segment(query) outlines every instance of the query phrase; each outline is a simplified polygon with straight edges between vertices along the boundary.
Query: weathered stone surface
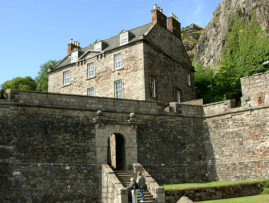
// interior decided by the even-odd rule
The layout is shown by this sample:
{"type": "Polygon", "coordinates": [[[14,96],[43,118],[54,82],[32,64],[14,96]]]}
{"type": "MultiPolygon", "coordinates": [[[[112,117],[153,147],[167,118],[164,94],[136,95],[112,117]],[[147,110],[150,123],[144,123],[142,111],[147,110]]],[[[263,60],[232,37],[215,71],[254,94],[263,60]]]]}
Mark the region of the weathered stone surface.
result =
{"type": "Polygon", "coordinates": [[[164,104],[155,102],[69,95],[21,91],[7,91],[7,100],[0,100],[0,182],[0,198],[7,202],[19,201],[24,202],[51,202],[80,201],[91,202],[100,201],[102,188],[101,164],[107,164],[107,140],[109,135],[115,133],[121,133],[125,140],[125,150],[129,160],[124,163],[139,162],[159,184],[167,183],[204,182],[214,180],[232,180],[255,179],[259,180],[268,178],[269,130],[268,82],[267,78],[268,72],[241,79],[247,87],[243,87],[243,97],[249,97],[249,104],[255,104],[255,93],[264,92],[263,106],[247,105],[235,109],[231,101],[226,101],[215,104],[200,106],[185,104],[170,103],[168,112],[164,112],[164,104]],[[130,116],[131,112],[135,112],[135,121],[130,122],[130,116]],[[100,108],[103,112],[102,116],[95,114],[100,108]],[[253,93],[249,94],[247,89],[253,93]]]}
{"type": "Polygon", "coordinates": [[[250,18],[250,14],[255,11],[257,16],[257,21],[263,29],[269,31],[269,4],[268,0],[222,0],[219,6],[218,6],[213,14],[213,18],[212,19],[205,28],[199,41],[199,43],[194,60],[199,61],[206,67],[210,67],[212,65],[217,65],[218,61],[220,60],[223,49],[225,46],[225,40],[227,35],[228,29],[228,25],[230,16],[234,14],[239,9],[247,22],[250,18]]]}
{"type": "Polygon", "coordinates": [[[253,183],[249,184],[245,184],[226,186],[218,187],[189,189],[181,190],[166,191],[166,203],[172,203],[177,201],[177,199],[183,196],[187,196],[188,197],[192,200],[196,202],[197,201],[204,201],[209,200],[224,199],[240,197],[246,196],[257,195],[261,193],[262,187],[260,183],[253,183]]]}
{"type": "Polygon", "coordinates": [[[194,202],[187,197],[185,196],[181,197],[177,202],[178,203],[192,203],[194,202]]]}

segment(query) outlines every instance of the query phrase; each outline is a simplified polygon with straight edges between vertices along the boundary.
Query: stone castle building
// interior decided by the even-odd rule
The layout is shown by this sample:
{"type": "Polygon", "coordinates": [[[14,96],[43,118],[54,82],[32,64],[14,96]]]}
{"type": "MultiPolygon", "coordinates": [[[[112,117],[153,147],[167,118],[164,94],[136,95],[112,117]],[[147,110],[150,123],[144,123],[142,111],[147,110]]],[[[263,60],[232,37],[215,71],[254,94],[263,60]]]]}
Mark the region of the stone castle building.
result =
{"type": "MultiPolygon", "coordinates": [[[[127,190],[120,178],[119,171],[133,171],[142,170],[153,202],[165,203],[165,191],[159,184],[232,180],[258,180],[269,179],[269,72],[241,78],[242,92],[242,107],[236,107],[234,101],[230,100],[204,105],[198,100],[193,100],[193,72],[187,58],[183,57],[186,53],[179,37],[156,22],[151,25],[147,25],[128,31],[129,37],[128,44],[109,50],[111,39],[97,42],[101,43],[102,51],[93,51],[94,45],[81,49],[77,43],[69,43],[69,54],[49,73],[49,93],[8,90],[6,99],[0,99],[0,202],[82,202],[127,203],[127,190]],[[169,54],[167,45],[168,39],[176,41],[179,46],[170,49],[183,52],[179,54],[174,51],[169,54]],[[156,98],[152,97],[150,77],[155,78],[156,98]],[[118,61],[117,57],[120,52],[122,69],[113,70],[118,61]],[[178,88],[181,92],[182,103],[177,100],[175,92],[178,88]],[[173,82],[172,67],[181,79],[173,82]],[[122,79],[122,92],[119,94],[116,83],[122,79]],[[94,87],[94,96],[87,96],[88,89],[94,87]],[[87,78],[93,68],[96,77],[87,78]],[[74,53],[76,62],[71,63],[72,53],[74,53]],[[143,33],[141,40],[136,33],[143,33]],[[192,76],[190,86],[188,73],[192,76]],[[156,43],[160,39],[162,46],[156,43]],[[123,98],[115,98],[121,94],[123,98]],[[161,71],[165,68],[165,74],[161,71]]],[[[163,15],[157,7],[152,12],[158,18],[163,15]]],[[[114,37],[116,45],[121,35],[114,37]]]]}
{"type": "Polygon", "coordinates": [[[68,47],[68,55],[54,68],[49,73],[48,91],[54,93],[77,94],[104,97],[121,98],[139,100],[168,102],[175,101],[181,102],[195,99],[194,76],[194,70],[183,45],[181,38],[181,27],[176,16],[172,14],[169,18],[165,16],[160,8],[155,6],[155,8],[152,12],[152,22],[148,24],[129,30],[122,30],[119,34],[104,40],[96,40],[94,44],[81,48],[78,42],[73,43],[72,38],[68,47]]]}

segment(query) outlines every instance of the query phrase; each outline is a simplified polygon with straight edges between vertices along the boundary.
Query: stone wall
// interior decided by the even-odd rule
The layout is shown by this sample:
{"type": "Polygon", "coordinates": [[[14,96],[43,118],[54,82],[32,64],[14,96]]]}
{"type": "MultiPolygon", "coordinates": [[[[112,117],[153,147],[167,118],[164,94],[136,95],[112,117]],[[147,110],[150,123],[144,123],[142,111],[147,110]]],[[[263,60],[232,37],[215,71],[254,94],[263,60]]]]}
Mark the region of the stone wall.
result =
{"type": "Polygon", "coordinates": [[[256,74],[248,77],[241,78],[242,91],[243,97],[241,98],[242,104],[242,106],[247,108],[252,107],[257,107],[268,106],[269,104],[269,70],[268,72],[256,74]]]}
{"type": "Polygon", "coordinates": [[[74,201],[82,200],[90,202],[94,202],[98,200],[98,191],[92,189],[99,187],[98,169],[96,165],[95,138],[95,130],[93,125],[89,121],[90,114],[85,112],[58,109],[56,108],[46,108],[31,106],[21,105],[11,102],[0,102],[0,168],[1,174],[0,178],[1,186],[0,199],[4,202],[53,202],[74,201]]]}
{"type": "MultiPolygon", "coordinates": [[[[269,113],[267,83],[261,83],[257,79],[257,84],[261,90],[265,90],[264,105],[252,107],[246,106],[235,108],[232,101],[227,101],[201,106],[172,102],[164,110],[164,103],[96,97],[92,97],[77,95],[20,91],[7,91],[7,100],[0,100],[0,155],[1,187],[0,198],[6,201],[49,201],[85,201],[96,202],[101,200],[101,164],[107,164],[107,137],[113,133],[121,133],[126,140],[127,153],[132,156],[132,160],[141,164],[159,184],[167,183],[201,182],[219,180],[267,179],[269,174],[269,113]],[[102,118],[96,115],[97,110],[102,110],[102,118]],[[135,113],[131,118],[130,113],[135,113]]],[[[254,97],[250,97],[249,103],[253,103],[254,97]]],[[[128,160],[125,164],[130,165],[132,161],[128,160]]]]}
{"type": "Polygon", "coordinates": [[[193,67],[192,67],[184,47],[181,40],[177,37],[171,34],[167,29],[163,28],[156,24],[149,32],[145,37],[148,42],[144,46],[145,80],[146,100],[152,101],[156,100],[161,101],[166,103],[176,101],[176,90],[180,90],[181,94],[181,101],[187,101],[195,99],[195,95],[193,67]],[[150,76],[156,80],[156,98],[152,98],[150,94],[150,76]],[[191,85],[188,85],[188,74],[190,74],[191,81],[191,85]]]}
{"type": "Polygon", "coordinates": [[[143,42],[136,43],[133,43],[127,46],[122,47],[112,52],[107,52],[104,54],[88,54],[82,63],[74,63],[64,68],[54,71],[49,74],[48,91],[54,93],[87,95],[87,89],[93,87],[94,87],[94,96],[110,97],[115,98],[115,93],[114,82],[118,80],[122,80],[123,94],[123,98],[139,100],[145,100],[144,79],[143,42]],[[121,53],[122,59],[122,69],[114,70],[114,55],[120,53],[121,53]],[[87,71],[87,65],[94,62],[95,68],[95,77],[91,78],[88,78],[87,71]],[[71,82],[70,85],[63,86],[63,72],[69,70],[70,70],[70,78],[71,82]]]}
{"type": "Polygon", "coordinates": [[[262,190],[262,186],[261,183],[252,183],[248,184],[242,184],[226,186],[215,187],[201,188],[197,188],[180,190],[176,190],[166,191],[166,203],[174,203],[178,201],[182,196],[186,196],[188,197],[192,200],[196,202],[199,201],[214,200],[221,199],[226,199],[240,197],[255,195],[256,195],[260,194],[262,190]]]}

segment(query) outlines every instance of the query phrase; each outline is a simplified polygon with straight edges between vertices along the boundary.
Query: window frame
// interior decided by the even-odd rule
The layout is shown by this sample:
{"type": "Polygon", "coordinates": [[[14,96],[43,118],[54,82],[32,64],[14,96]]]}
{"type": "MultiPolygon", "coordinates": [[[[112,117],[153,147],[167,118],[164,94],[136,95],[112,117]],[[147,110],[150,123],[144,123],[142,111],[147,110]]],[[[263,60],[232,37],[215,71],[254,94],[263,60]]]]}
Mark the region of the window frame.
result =
{"type": "Polygon", "coordinates": [[[87,65],[87,78],[89,79],[90,78],[94,78],[96,76],[95,73],[95,63],[93,62],[89,63],[87,65]],[[93,65],[93,68],[94,69],[90,70],[91,66],[92,65],[93,65]],[[90,75],[90,71],[91,71],[93,72],[93,75],[90,75]]]}
{"type": "Polygon", "coordinates": [[[150,82],[149,80],[150,84],[150,97],[152,98],[156,98],[157,97],[156,90],[156,79],[152,77],[150,77],[150,82]]]}
{"type": "Polygon", "coordinates": [[[117,70],[119,70],[123,68],[122,65],[122,53],[118,53],[114,55],[114,68],[115,72],[117,70]],[[120,56],[120,60],[117,60],[117,56],[120,56]],[[117,64],[120,64],[120,67],[118,68],[117,69],[117,64]]]}
{"type": "Polygon", "coordinates": [[[114,93],[115,95],[114,94],[115,98],[116,98],[120,99],[123,98],[123,88],[122,79],[114,81],[114,93]],[[120,82],[120,89],[117,89],[118,86],[117,83],[120,82]],[[120,95],[119,97],[119,93],[120,91],[120,95]]]}
{"type": "Polygon", "coordinates": [[[190,85],[191,87],[191,74],[187,74],[187,79],[188,83],[187,81],[189,87],[190,85]]]}
{"type": "Polygon", "coordinates": [[[176,101],[177,103],[181,103],[182,101],[182,95],[181,90],[177,89],[176,90],[176,101]],[[178,98],[178,96],[179,96],[179,97],[178,98]]]}
{"type": "Polygon", "coordinates": [[[87,96],[95,96],[95,88],[93,87],[91,87],[87,89],[87,96]],[[92,92],[94,93],[92,95],[88,94],[90,93],[90,90],[94,90],[92,92]]]}
{"type": "Polygon", "coordinates": [[[63,71],[63,86],[66,86],[71,84],[71,71],[69,70],[65,71],[63,71]],[[69,74],[69,75],[67,78],[66,75],[68,72],[69,74]],[[69,82],[66,82],[67,81],[69,82]]]}
{"type": "Polygon", "coordinates": [[[120,46],[127,44],[128,44],[129,40],[129,33],[127,32],[123,32],[125,33],[121,33],[120,36],[120,46]]]}

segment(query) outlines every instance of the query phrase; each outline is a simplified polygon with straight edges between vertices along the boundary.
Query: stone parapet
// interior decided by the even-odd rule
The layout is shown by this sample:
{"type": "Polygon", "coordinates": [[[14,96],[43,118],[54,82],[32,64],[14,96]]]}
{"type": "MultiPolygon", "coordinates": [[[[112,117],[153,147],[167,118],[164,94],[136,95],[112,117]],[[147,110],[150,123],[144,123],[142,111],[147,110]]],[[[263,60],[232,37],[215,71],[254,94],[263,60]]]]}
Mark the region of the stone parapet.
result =
{"type": "Polygon", "coordinates": [[[231,109],[236,107],[236,105],[235,100],[227,100],[223,101],[214,103],[207,104],[203,106],[204,115],[206,116],[210,116],[215,115],[222,114],[230,112],[231,109]]]}
{"type": "Polygon", "coordinates": [[[128,190],[125,188],[123,186],[119,180],[116,176],[114,172],[108,165],[104,164],[103,166],[102,164],[102,203],[124,203],[128,202],[128,190]]]}
{"type": "Polygon", "coordinates": [[[151,175],[146,171],[142,165],[138,163],[134,163],[133,166],[135,175],[139,170],[141,172],[144,177],[146,181],[147,187],[147,189],[151,194],[157,201],[159,203],[164,203],[165,201],[165,193],[164,188],[159,186],[157,182],[153,179],[151,175]]]}

